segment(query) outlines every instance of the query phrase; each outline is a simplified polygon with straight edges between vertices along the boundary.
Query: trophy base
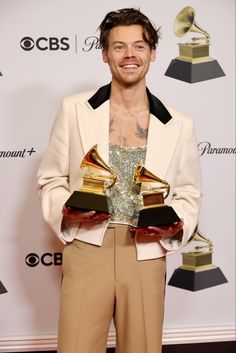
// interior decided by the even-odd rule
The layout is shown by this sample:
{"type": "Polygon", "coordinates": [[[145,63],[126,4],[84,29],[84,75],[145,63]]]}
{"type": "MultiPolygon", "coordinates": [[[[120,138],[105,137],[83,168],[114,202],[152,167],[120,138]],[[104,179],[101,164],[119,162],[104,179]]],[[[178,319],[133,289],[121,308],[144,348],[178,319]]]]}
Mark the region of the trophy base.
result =
{"type": "Polygon", "coordinates": [[[214,267],[207,270],[197,271],[180,268],[178,268],[175,270],[168,283],[168,285],[187,290],[192,291],[196,291],[223,284],[228,282],[224,275],[219,267],[214,267]]]}
{"type": "Polygon", "coordinates": [[[4,286],[0,280],[0,294],[8,293],[7,292],[7,291],[5,287],[4,286]]]}
{"type": "Polygon", "coordinates": [[[195,64],[189,62],[177,59],[173,59],[170,64],[165,73],[165,75],[176,79],[190,83],[194,83],[198,82],[212,79],[220,77],[225,76],[225,74],[221,68],[217,60],[205,61],[207,62],[193,63],[195,64]]]}
{"type": "Polygon", "coordinates": [[[138,227],[157,226],[171,224],[180,221],[180,219],[172,207],[167,205],[162,206],[146,208],[144,208],[139,212],[139,216],[137,225],[138,227]]]}
{"type": "Polygon", "coordinates": [[[65,204],[66,207],[69,207],[74,209],[83,210],[93,210],[98,212],[109,213],[108,200],[108,198],[104,195],[97,194],[79,191],[74,191],[70,197],[65,204]]]}

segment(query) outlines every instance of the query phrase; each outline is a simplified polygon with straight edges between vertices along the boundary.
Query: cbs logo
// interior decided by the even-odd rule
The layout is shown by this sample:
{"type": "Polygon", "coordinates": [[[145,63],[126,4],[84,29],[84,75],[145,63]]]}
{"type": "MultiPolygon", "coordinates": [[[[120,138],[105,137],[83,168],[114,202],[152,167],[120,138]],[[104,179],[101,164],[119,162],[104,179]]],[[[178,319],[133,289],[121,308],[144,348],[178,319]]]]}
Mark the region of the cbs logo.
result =
{"type": "Polygon", "coordinates": [[[45,266],[50,266],[54,265],[55,266],[62,265],[62,253],[58,253],[60,252],[56,253],[44,253],[43,255],[39,256],[39,255],[35,253],[31,253],[26,256],[25,261],[26,265],[30,267],[35,267],[40,264],[44,265],[45,266]]]}
{"type": "Polygon", "coordinates": [[[44,51],[49,50],[51,51],[62,50],[64,51],[69,50],[70,46],[68,42],[70,38],[66,37],[59,38],[55,37],[51,37],[47,38],[45,37],[41,37],[35,40],[30,37],[25,37],[21,39],[20,44],[22,49],[26,51],[30,51],[35,47],[39,50],[44,51]]]}

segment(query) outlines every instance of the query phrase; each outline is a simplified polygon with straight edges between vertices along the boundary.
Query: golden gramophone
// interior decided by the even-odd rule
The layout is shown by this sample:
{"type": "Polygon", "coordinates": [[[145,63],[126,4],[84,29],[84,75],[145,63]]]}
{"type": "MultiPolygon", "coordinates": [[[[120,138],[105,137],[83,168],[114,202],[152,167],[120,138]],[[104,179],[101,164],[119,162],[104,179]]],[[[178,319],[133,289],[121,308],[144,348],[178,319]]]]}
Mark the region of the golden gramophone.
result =
{"type": "Polygon", "coordinates": [[[83,177],[83,182],[82,186],[78,191],[74,191],[64,206],[76,209],[89,210],[94,210],[100,212],[105,212],[109,213],[109,202],[108,197],[106,193],[107,189],[111,188],[115,184],[116,180],[116,174],[102,159],[98,154],[97,145],[94,145],[87,153],[83,159],[80,166],[82,168],[87,168],[87,172],[83,177]],[[99,170],[99,173],[92,171],[96,171],[99,170]]]}
{"type": "Polygon", "coordinates": [[[203,246],[196,246],[193,251],[182,254],[183,265],[176,269],[170,279],[168,285],[188,290],[195,291],[215,286],[221,284],[228,282],[220,269],[220,268],[212,264],[213,243],[208,239],[201,234],[197,229],[191,238],[190,238],[188,243],[194,241],[203,242],[207,244],[203,246]]]}
{"type": "Polygon", "coordinates": [[[143,227],[169,224],[180,221],[178,216],[172,207],[165,204],[164,201],[169,194],[170,189],[170,185],[166,181],[161,179],[153,174],[149,171],[140,163],[136,168],[133,177],[133,182],[137,184],[144,183],[156,183],[156,187],[152,187],[147,190],[142,191],[141,194],[143,201],[143,208],[140,209],[139,216],[137,226],[143,227]]]}
{"type": "Polygon", "coordinates": [[[191,83],[212,79],[217,77],[226,76],[217,61],[209,55],[210,36],[208,32],[202,29],[195,20],[195,10],[191,7],[184,7],[177,15],[174,24],[174,32],[177,37],[182,37],[191,32],[203,35],[200,37],[193,37],[188,43],[178,43],[179,47],[179,56],[172,60],[165,74],[167,76],[191,83]]]}

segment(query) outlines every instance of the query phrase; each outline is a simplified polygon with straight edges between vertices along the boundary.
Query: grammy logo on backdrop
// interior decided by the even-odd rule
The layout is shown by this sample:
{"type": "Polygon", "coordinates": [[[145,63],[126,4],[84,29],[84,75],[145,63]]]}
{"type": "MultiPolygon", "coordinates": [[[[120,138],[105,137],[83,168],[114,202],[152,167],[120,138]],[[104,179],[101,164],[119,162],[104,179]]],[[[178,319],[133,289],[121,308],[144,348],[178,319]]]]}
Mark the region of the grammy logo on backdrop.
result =
{"type": "Polygon", "coordinates": [[[106,194],[107,189],[111,188],[115,184],[117,176],[115,172],[111,170],[109,166],[103,161],[99,154],[97,149],[97,145],[94,145],[87,153],[84,158],[80,166],[82,168],[87,168],[87,171],[83,178],[83,184],[80,190],[74,191],[70,197],[65,204],[65,206],[76,209],[89,210],[96,210],[94,211],[109,213],[109,198],[106,194]],[[100,173],[93,172],[98,170],[100,173]]]}
{"type": "Polygon", "coordinates": [[[188,242],[195,241],[204,242],[208,244],[204,246],[199,246],[195,247],[194,251],[183,253],[182,254],[183,265],[176,269],[170,279],[168,285],[192,291],[196,291],[207,288],[222,284],[228,282],[220,268],[212,264],[212,260],[213,246],[212,242],[201,234],[197,229],[188,242]],[[206,248],[209,250],[202,250],[206,248]]]}
{"type": "Polygon", "coordinates": [[[1,281],[0,282],[0,294],[8,293],[7,292],[7,290],[1,281]]]}
{"type": "Polygon", "coordinates": [[[181,37],[191,32],[197,33],[203,35],[203,37],[194,37],[189,42],[183,43],[178,43],[179,47],[179,56],[172,60],[164,75],[186,82],[191,83],[213,79],[218,77],[225,76],[225,74],[217,61],[209,55],[210,37],[209,33],[202,29],[195,21],[195,10],[191,7],[184,7],[177,15],[174,24],[174,32],[177,37],[181,37]]]}
{"type": "Polygon", "coordinates": [[[178,216],[172,207],[165,204],[164,201],[168,196],[170,188],[169,182],[161,179],[149,171],[140,163],[136,168],[133,177],[133,182],[137,184],[143,183],[147,183],[149,185],[155,183],[155,187],[151,187],[147,190],[140,192],[143,200],[143,208],[140,209],[137,226],[141,227],[154,226],[169,224],[180,221],[178,216]]]}

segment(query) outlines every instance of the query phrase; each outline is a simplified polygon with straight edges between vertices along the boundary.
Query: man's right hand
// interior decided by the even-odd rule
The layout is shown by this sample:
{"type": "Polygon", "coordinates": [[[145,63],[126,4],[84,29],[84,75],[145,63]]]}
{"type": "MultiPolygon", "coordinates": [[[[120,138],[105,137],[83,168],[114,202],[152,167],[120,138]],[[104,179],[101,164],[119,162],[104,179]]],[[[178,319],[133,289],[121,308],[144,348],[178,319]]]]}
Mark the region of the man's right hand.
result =
{"type": "Polygon", "coordinates": [[[94,210],[86,212],[86,211],[75,210],[64,206],[62,212],[64,219],[72,225],[77,226],[81,223],[88,222],[92,222],[95,224],[101,223],[107,220],[111,217],[111,214],[98,212],[94,211],[94,210]]]}

